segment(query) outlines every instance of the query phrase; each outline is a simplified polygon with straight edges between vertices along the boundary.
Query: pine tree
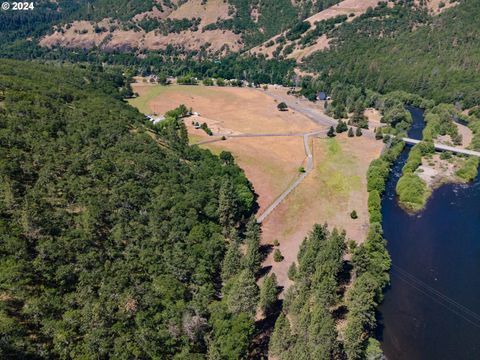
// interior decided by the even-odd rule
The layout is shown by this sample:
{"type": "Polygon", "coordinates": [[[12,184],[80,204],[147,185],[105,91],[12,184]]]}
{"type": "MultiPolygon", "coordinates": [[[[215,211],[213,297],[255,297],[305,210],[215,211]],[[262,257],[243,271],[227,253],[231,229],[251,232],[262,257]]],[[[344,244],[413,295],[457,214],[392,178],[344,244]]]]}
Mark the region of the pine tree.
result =
{"type": "Polygon", "coordinates": [[[282,254],[281,255],[281,251],[277,248],[278,249],[275,249],[273,256],[273,258],[275,262],[279,262],[283,261],[284,258],[282,254]]]}
{"type": "Polygon", "coordinates": [[[293,281],[294,281],[297,274],[297,267],[295,262],[293,262],[290,266],[288,270],[288,278],[293,281]]]}
{"type": "Polygon", "coordinates": [[[235,194],[235,190],[232,182],[229,178],[221,184],[219,195],[219,203],[218,207],[219,221],[223,228],[223,232],[226,237],[228,235],[232,227],[234,227],[236,221],[235,216],[237,210],[237,206],[235,194]]]}
{"type": "Polygon", "coordinates": [[[341,133],[347,131],[348,129],[348,127],[345,121],[339,120],[339,121],[336,127],[336,131],[337,133],[341,133]]]}
{"type": "Polygon", "coordinates": [[[246,234],[246,242],[247,248],[246,253],[244,259],[244,267],[250,271],[255,274],[260,270],[262,257],[260,251],[260,228],[253,216],[248,223],[247,226],[245,236],[246,234]]]}
{"type": "Polygon", "coordinates": [[[355,134],[357,137],[363,136],[362,135],[363,133],[361,128],[359,127],[357,127],[355,134]]]}
{"type": "Polygon", "coordinates": [[[233,241],[229,245],[222,264],[222,274],[221,274],[223,282],[226,282],[233,277],[239,273],[242,269],[242,256],[239,245],[237,241],[233,241]]]}
{"type": "Polygon", "coordinates": [[[334,137],[335,135],[335,131],[333,126],[331,126],[327,133],[327,136],[330,137],[334,137]]]}
{"type": "Polygon", "coordinates": [[[279,356],[290,348],[294,340],[292,336],[289,320],[284,313],[281,313],[275,323],[275,327],[270,340],[269,347],[271,355],[279,356]]]}
{"type": "Polygon", "coordinates": [[[350,127],[348,131],[348,137],[354,137],[354,132],[352,127],[350,127]]]}
{"type": "Polygon", "coordinates": [[[232,286],[229,288],[227,296],[227,304],[230,311],[235,314],[245,313],[252,317],[255,315],[259,296],[259,290],[255,280],[254,274],[247,269],[241,272],[235,280],[232,286]]]}
{"type": "Polygon", "coordinates": [[[260,291],[260,297],[259,304],[261,309],[266,316],[272,311],[278,299],[277,298],[278,293],[277,286],[278,286],[277,279],[275,273],[270,274],[272,275],[266,277],[260,291]]]}

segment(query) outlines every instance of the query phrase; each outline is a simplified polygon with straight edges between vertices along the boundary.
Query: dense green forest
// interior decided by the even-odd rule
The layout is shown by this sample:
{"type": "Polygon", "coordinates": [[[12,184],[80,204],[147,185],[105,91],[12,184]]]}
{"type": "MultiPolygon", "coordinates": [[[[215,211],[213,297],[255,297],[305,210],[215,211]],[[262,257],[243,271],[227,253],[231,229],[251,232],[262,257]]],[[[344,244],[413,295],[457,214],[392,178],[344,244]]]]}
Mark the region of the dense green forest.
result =
{"type": "Polygon", "coordinates": [[[254,316],[259,292],[254,279],[260,263],[258,226],[254,220],[245,225],[255,209],[255,199],[250,184],[229,153],[222,153],[219,158],[204,150],[189,146],[185,127],[180,118],[185,112],[183,107],[168,113],[166,121],[154,126],[122,100],[127,85],[120,74],[75,67],[0,60],[0,290],[0,357],[29,359],[72,358],[172,358],[181,359],[204,358],[238,359],[245,356],[254,330],[254,316]]]}
{"type": "Polygon", "coordinates": [[[336,230],[329,232],[326,226],[315,225],[312,231],[302,244],[298,256],[298,265],[293,264],[294,268],[290,270],[289,275],[295,283],[286,293],[283,310],[276,322],[275,329],[270,341],[270,352],[278,359],[327,359],[340,358],[342,352],[336,328],[335,320],[331,309],[336,309],[341,301],[338,291],[342,277],[340,275],[343,270],[343,257],[345,249],[345,233],[340,233],[336,230]]]}
{"type": "MultiPolygon", "coordinates": [[[[300,66],[316,75],[317,86],[311,90],[332,92],[335,87],[353,86],[385,94],[392,91],[401,90],[420,95],[435,102],[458,103],[466,109],[480,104],[480,79],[478,70],[480,54],[479,31],[476,20],[480,12],[478,1],[463,0],[455,7],[446,10],[440,15],[432,16],[424,8],[415,6],[412,1],[397,1],[395,7],[389,7],[384,3],[349,22],[343,22],[338,26],[333,26],[338,19],[322,22],[308,30],[302,21],[306,16],[333,4],[337,1],[302,1],[293,6],[290,1],[274,2],[259,2],[244,0],[230,0],[232,19],[216,21],[208,27],[229,29],[242,34],[247,47],[255,45],[284,30],[287,36],[293,39],[300,33],[308,31],[302,41],[309,43],[325,32],[331,38],[330,49],[313,54],[300,66]],[[252,8],[258,9],[260,15],[257,22],[253,21],[250,12],[252,8]]],[[[205,46],[187,53],[171,46],[159,51],[128,53],[117,52],[107,53],[95,48],[89,50],[49,49],[39,47],[36,42],[40,35],[49,32],[54,24],[67,23],[75,19],[99,20],[108,14],[107,1],[71,2],[59,1],[62,11],[55,11],[57,5],[42,3],[32,15],[19,12],[0,13],[0,32],[3,40],[0,49],[0,56],[24,59],[39,58],[64,61],[122,65],[132,67],[140,73],[163,72],[176,76],[189,73],[200,78],[209,77],[237,78],[257,82],[292,84],[295,78],[292,71],[295,65],[293,61],[284,59],[280,51],[275,61],[231,53],[226,59],[211,59],[205,46]]],[[[148,30],[159,29],[164,33],[194,26],[196,19],[185,19],[172,22],[165,21],[153,23],[150,19],[138,24],[148,30]]],[[[114,7],[112,16],[121,20],[128,29],[129,18],[151,6],[149,2],[127,1],[123,8],[127,10],[124,15],[117,14],[114,7]]]]}
{"type": "Polygon", "coordinates": [[[324,78],[331,83],[337,81],[365,86],[370,89],[385,93],[395,90],[408,91],[439,102],[453,103],[458,102],[467,108],[480,104],[480,76],[478,70],[480,55],[480,28],[477,20],[480,15],[480,4],[474,0],[463,0],[459,5],[437,16],[433,17],[420,10],[414,10],[409,7],[409,2],[400,2],[392,9],[380,6],[349,23],[345,23],[335,31],[331,50],[317,53],[306,61],[305,68],[318,73],[320,78],[324,78]]]}

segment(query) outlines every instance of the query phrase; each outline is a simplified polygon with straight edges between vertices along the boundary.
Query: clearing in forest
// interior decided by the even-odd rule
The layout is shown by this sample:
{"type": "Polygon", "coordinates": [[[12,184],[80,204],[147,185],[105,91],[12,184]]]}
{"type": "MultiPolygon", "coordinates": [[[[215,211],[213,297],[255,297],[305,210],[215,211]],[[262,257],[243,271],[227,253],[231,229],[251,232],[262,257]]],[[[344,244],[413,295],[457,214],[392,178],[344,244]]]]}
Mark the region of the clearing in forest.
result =
{"type": "MultiPolygon", "coordinates": [[[[302,133],[325,129],[301,114],[293,111],[280,112],[273,98],[261,90],[246,88],[191,86],[172,85],[163,86],[138,83],[132,86],[140,96],[130,102],[147,114],[154,113],[161,114],[183,103],[201,115],[185,119],[191,141],[217,154],[224,150],[233,153],[239,166],[243,168],[258,195],[259,215],[300,176],[299,168],[307,166],[302,133]],[[219,136],[208,136],[203,130],[194,128],[191,121],[206,122],[214,134],[226,134],[226,141],[219,136]],[[294,136],[242,137],[246,134],[294,134],[294,136]]],[[[383,144],[365,136],[350,138],[343,134],[332,139],[313,137],[309,140],[314,162],[314,169],[304,180],[272,213],[263,223],[262,243],[269,246],[277,239],[280,243],[280,250],[285,258],[282,262],[274,263],[271,252],[266,261],[266,266],[270,266],[277,275],[280,285],[288,287],[287,269],[296,258],[301,242],[315,223],[325,223],[346,230],[348,237],[360,243],[365,239],[368,227],[368,216],[366,182],[366,173],[370,162],[380,155],[383,144]],[[355,209],[359,219],[351,219],[350,214],[355,209]]],[[[322,105],[305,104],[318,112],[322,105]]],[[[293,96],[291,102],[299,104],[293,96]]]]}

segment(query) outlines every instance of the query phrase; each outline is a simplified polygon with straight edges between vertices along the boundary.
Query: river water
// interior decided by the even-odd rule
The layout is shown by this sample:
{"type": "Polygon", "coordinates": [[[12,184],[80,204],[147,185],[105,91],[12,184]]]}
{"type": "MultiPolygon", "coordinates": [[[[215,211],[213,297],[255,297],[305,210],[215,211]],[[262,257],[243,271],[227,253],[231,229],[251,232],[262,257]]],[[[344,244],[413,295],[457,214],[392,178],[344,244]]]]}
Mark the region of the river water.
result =
{"type": "MultiPolygon", "coordinates": [[[[408,155],[409,148],[406,148],[395,163],[387,183],[385,196],[382,201],[382,207],[384,235],[388,242],[388,250],[392,258],[391,285],[386,291],[384,300],[380,308],[379,335],[385,355],[389,360],[472,359],[480,359],[480,184],[479,177],[469,185],[447,184],[435,190],[424,211],[413,215],[407,214],[398,204],[395,194],[395,187],[408,155]]],[[[422,112],[417,109],[410,109],[415,123],[409,133],[410,138],[420,139],[424,125],[422,112]]]]}

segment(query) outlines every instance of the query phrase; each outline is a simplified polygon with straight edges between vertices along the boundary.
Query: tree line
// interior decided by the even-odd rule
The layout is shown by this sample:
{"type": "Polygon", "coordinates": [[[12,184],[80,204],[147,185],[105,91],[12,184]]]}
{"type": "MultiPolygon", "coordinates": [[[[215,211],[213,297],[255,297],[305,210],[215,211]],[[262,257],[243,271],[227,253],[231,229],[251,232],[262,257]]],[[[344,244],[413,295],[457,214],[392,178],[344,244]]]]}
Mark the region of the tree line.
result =
{"type": "Polygon", "coordinates": [[[155,125],[122,101],[126,78],[118,74],[77,66],[48,66],[0,59],[0,272],[0,327],[2,331],[0,357],[29,359],[56,358],[207,358],[238,359],[246,356],[254,327],[254,314],[260,299],[265,309],[271,306],[272,287],[262,295],[254,280],[260,264],[258,226],[252,218],[256,205],[252,186],[229,153],[214,155],[189,144],[182,118],[186,110],[180,107],[168,113],[165,121],[155,125]]]}

